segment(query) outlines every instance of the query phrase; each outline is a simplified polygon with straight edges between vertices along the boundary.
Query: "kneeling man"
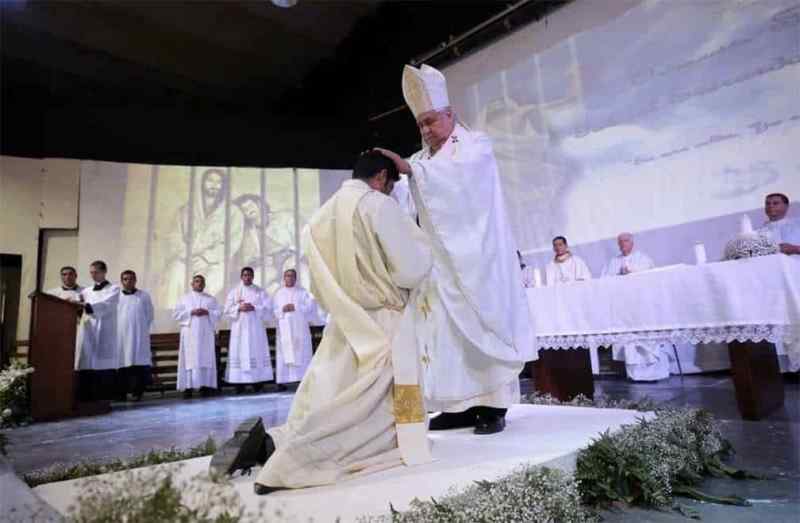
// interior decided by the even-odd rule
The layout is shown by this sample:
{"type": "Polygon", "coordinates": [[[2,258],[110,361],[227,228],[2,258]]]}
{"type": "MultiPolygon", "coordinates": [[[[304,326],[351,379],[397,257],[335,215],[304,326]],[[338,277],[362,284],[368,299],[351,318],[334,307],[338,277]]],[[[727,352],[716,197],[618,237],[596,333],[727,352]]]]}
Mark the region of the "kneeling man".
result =
{"type": "Polygon", "coordinates": [[[331,316],[322,341],[295,396],[286,425],[265,431],[259,417],[242,423],[234,436],[211,459],[211,473],[227,473],[264,462],[255,484],[255,492],[263,495],[279,489],[324,485],[397,465],[423,463],[431,460],[427,437],[427,419],[418,380],[416,338],[412,313],[416,288],[428,274],[433,260],[425,235],[388,195],[399,176],[394,164],[376,151],[360,156],[350,179],[316,212],[302,238],[311,273],[311,291],[331,316]]]}

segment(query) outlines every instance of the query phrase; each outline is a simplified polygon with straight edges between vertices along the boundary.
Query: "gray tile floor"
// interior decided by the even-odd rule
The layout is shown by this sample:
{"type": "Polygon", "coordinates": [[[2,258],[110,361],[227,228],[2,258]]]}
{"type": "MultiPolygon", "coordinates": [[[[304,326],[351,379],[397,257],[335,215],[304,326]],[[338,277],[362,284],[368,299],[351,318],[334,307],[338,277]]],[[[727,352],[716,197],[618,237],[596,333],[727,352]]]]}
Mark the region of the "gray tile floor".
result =
{"type": "MultiPolygon", "coordinates": [[[[237,396],[232,395],[186,400],[175,397],[146,399],[140,403],[115,404],[111,415],[39,424],[7,431],[9,457],[18,474],[59,462],[66,463],[140,454],[154,448],[187,447],[201,442],[210,435],[219,441],[227,437],[241,420],[254,415],[262,416],[268,426],[285,421],[293,392],[267,392],[237,396]]],[[[650,398],[666,405],[702,407],[712,411],[722,423],[725,436],[730,439],[737,451],[734,461],[735,465],[772,476],[768,481],[709,480],[702,486],[705,490],[718,494],[739,494],[753,501],[753,506],[748,508],[719,506],[688,501],[682,502],[700,512],[705,521],[748,522],[800,522],[800,385],[795,381],[785,383],[786,399],[784,408],[759,423],[740,419],[736,406],[732,383],[726,373],[700,376],[673,377],[659,383],[633,383],[619,378],[606,378],[595,380],[596,392],[615,398],[650,398]]],[[[626,522],[659,522],[686,521],[685,517],[673,512],[626,510],[603,513],[604,520],[626,522]]],[[[523,392],[532,390],[533,382],[523,381],[523,392]]]]}

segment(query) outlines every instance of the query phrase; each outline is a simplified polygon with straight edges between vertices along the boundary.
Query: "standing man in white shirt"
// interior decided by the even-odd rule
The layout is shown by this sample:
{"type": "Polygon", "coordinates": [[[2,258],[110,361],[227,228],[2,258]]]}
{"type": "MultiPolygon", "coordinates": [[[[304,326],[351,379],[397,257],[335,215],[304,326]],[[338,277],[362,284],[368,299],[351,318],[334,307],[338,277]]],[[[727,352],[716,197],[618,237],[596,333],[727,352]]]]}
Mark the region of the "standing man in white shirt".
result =
{"type": "Polygon", "coordinates": [[[114,399],[116,390],[116,371],[119,366],[120,357],[117,336],[117,319],[120,289],[106,280],[107,268],[105,261],[97,260],[90,265],[90,275],[94,283],[93,287],[82,289],[79,300],[84,304],[81,321],[78,331],[78,340],[76,346],[76,368],[79,372],[79,397],[83,400],[114,399]]]}
{"type": "Polygon", "coordinates": [[[149,293],[136,288],[137,279],[135,271],[125,270],[120,274],[121,292],[119,299],[117,325],[118,340],[121,358],[118,379],[120,399],[126,401],[128,392],[132,393],[135,401],[141,400],[145,387],[151,383],[151,373],[152,359],[150,333],[150,329],[154,316],[152,301],[149,293]]]}
{"type": "Polygon", "coordinates": [[[266,332],[265,321],[271,317],[272,309],[270,298],[262,288],[254,284],[254,270],[250,267],[245,267],[240,271],[241,283],[227,294],[224,312],[230,323],[230,338],[225,376],[225,381],[235,385],[237,394],[243,393],[246,384],[250,384],[255,392],[261,392],[264,382],[274,379],[266,332]]]}
{"type": "Polygon", "coordinates": [[[564,236],[557,236],[552,241],[553,249],[555,254],[554,258],[546,267],[546,285],[550,286],[566,284],[581,281],[586,281],[592,278],[590,270],[582,258],[572,254],[569,248],[567,240],[564,236]]]}
{"type": "Polygon", "coordinates": [[[275,295],[273,299],[273,311],[276,321],[276,380],[279,390],[285,390],[285,384],[301,381],[310,363],[313,354],[312,349],[310,326],[310,321],[315,313],[317,306],[315,300],[307,290],[297,284],[297,274],[295,269],[287,269],[283,276],[284,285],[275,295]]]}
{"type": "Polygon", "coordinates": [[[790,200],[787,195],[780,193],[773,193],[765,196],[765,210],[768,220],[757,232],[770,236],[779,246],[781,253],[789,255],[800,255],[800,222],[796,219],[786,217],[789,207],[790,200]]]}
{"type": "Polygon", "coordinates": [[[177,390],[183,392],[184,399],[191,398],[193,389],[200,391],[201,395],[205,396],[218,387],[215,345],[215,335],[216,325],[222,315],[222,311],[215,297],[205,293],[205,277],[198,274],[193,277],[191,285],[192,290],[179,299],[173,312],[173,318],[180,324],[180,339],[178,363],[177,390]]]}
{"type": "Polygon", "coordinates": [[[77,284],[77,273],[75,268],[71,266],[65,266],[60,269],[60,274],[62,285],[48,290],[45,293],[56,296],[62,299],[75,302],[80,302],[80,294],[83,289],[84,288],[77,284]]]}
{"type": "Polygon", "coordinates": [[[647,255],[638,250],[634,250],[634,242],[632,233],[623,232],[617,236],[617,242],[620,252],[620,254],[610,259],[603,269],[601,277],[625,275],[635,272],[645,271],[654,268],[655,265],[652,259],[647,255]]]}

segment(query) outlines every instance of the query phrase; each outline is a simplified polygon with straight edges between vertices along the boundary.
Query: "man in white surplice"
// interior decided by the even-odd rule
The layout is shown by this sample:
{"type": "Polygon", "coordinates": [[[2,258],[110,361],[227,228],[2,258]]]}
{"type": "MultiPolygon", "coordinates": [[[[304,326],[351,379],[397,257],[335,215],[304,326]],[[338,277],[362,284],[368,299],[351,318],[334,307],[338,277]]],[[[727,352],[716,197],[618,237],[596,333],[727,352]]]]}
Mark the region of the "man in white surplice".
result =
{"type": "Polygon", "coordinates": [[[553,250],[555,255],[552,261],[548,263],[545,269],[546,281],[547,286],[561,285],[581,281],[587,281],[592,278],[591,273],[584,260],[570,251],[567,240],[564,236],[557,236],[552,240],[553,250]]]}
{"type": "Polygon", "coordinates": [[[634,244],[633,235],[629,233],[620,233],[617,238],[617,242],[620,252],[620,254],[610,259],[603,269],[602,273],[602,277],[625,275],[635,272],[646,271],[652,269],[655,265],[652,259],[647,255],[639,250],[634,250],[634,244]]]}
{"type": "Polygon", "coordinates": [[[255,392],[261,392],[264,382],[273,379],[273,371],[270,358],[265,323],[272,316],[272,306],[269,296],[262,288],[254,284],[254,269],[245,266],[240,273],[241,283],[227,294],[224,312],[230,323],[230,336],[225,377],[225,381],[236,385],[237,394],[243,392],[244,384],[251,384],[255,392]]]}
{"type": "Polygon", "coordinates": [[[63,266],[60,271],[60,275],[62,283],[61,287],[57,287],[47,290],[46,293],[68,301],[79,302],[80,300],[80,294],[83,289],[84,288],[77,284],[77,273],[74,267],[70,266],[63,266]]]}
{"type": "Polygon", "coordinates": [[[758,231],[771,237],[779,246],[782,253],[789,255],[800,255],[800,220],[786,217],[789,207],[789,198],[785,194],[779,193],[774,193],[766,196],[765,201],[765,210],[768,220],[758,231]]]}
{"type": "Polygon", "coordinates": [[[205,278],[201,275],[195,275],[191,282],[192,291],[180,298],[173,312],[173,319],[180,324],[180,339],[177,382],[177,391],[183,391],[184,398],[191,398],[193,388],[199,390],[202,395],[208,395],[211,389],[217,389],[217,370],[215,348],[215,335],[216,325],[223,313],[215,297],[205,293],[205,278]]]}
{"type": "Polygon", "coordinates": [[[117,312],[120,288],[106,280],[107,268],[105,262],[98,260],[91,263],[89,272],[94,283],[93,287],[82,289],[78,299],[84,304],[84,308],[78,332],[75,367],[79,372],[79,395],[83,400],[104,399],[112,399],[116,393],[115,373],[118,368],[120,359],[119,346],[117,340],[117,312]]]}
{"type": "Polygon", "coordinates": [[[145,387],[150,383],[152,359],[150,333],[150,328],[154,318],[154,313],[151,297],[146,291],[136,288],[137,279],[135,271],[125,270],[120,274],[121,294],[119,298],[117,328],[118,342],[120,349],[120,358],[118,379],[120,399],[125,400],[128,392],[132,393],[135,400],[139,401],[143,395],[145,387]]]}
{"type": "Polygon", "coordinates": [[[316,313],[317,306],[315,300],[307,290],[297,284],[297,272],[293,269],[288,269],[283,273],[284,286],[276,292],[273,298],[273,312],[276,319],[276,383],[280,385],[297,382],[301,380],[312,358],[312,348],[310,328],[310,321],[316,313]]]}
{"type": "Polygon", "coordinates": [[[468,129],[459,121],[449,103],[445,77],[437,69],[424,65],[420,69],[405,66],[402,82],[404,98],[418,123],[424,147],[407,161],[392,151],[381,149],[407,178],[401,191],[412,197],[420,226],[431,237],[434,264],[425,296],[425,311],[418,316],[427,408],[444,412],[431,420],[431,431],[474,426],[476,434],[490,434],[504,430],[506,409],[519,399],[519,375],[525,361],[535,359],[528,304],[521,281],[516,242],[511,233],[495,157],[489,136],[468,129]]]}
{"type": "Polygon", "coordinates": [[[421,464],[431,460],[427,431],[427,420],[419,381],[415,326],[412,314],[418,299],[414,290],[427,275],[432,264],[427,238],[387,194],[398,177],[394,164],[376,152],[363,154],[357,162],[352,177],[315,213],[303,235],[303,248],[310,264],[311,290],[331,317],[318,350],[296,394],[286,424],[268,431],[268,438],[259,417],[242,424],[233,439],[226,443],[212,458],[211,471],[229,472],[266,460],[257,478],[255,492],[262,495],[276,490],[328,484],[402,464],[421,464]]]}

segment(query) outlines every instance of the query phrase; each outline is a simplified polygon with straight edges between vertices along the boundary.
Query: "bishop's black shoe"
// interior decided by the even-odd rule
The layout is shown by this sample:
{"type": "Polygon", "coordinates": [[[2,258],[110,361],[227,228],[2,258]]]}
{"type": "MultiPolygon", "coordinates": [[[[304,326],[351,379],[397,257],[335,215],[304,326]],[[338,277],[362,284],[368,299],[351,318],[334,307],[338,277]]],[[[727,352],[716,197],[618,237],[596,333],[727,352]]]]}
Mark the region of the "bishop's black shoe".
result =
{"type": "Polygon", "coordinates": [[[457,429],[471,427],[475,427],[477,422],[477,417],[474,407],[465,411],[457,413],[442,413],[435,417],[430,419],[429,426],[429,430],[433,431],[457,429]]]}
{"type": "Polygon", "coordinates": [[[493,434],[501,432],[506,428],[505,416],[507,409],[501,409],[489,407],[476,407],[477,421],[474,433],[478,435],[484,435],[493,434]]]}
{"type": "Polygon", "coordinates": [[[225,442],[214,454],[211,460],[209,468],[212,476],[229,475],[240,469],[247,471],[253,467],[264,463],[275,449],[273,439],[266,434],[261,417],[255,417],[242,422],[237,428],[232,438],[225,442]]]}

